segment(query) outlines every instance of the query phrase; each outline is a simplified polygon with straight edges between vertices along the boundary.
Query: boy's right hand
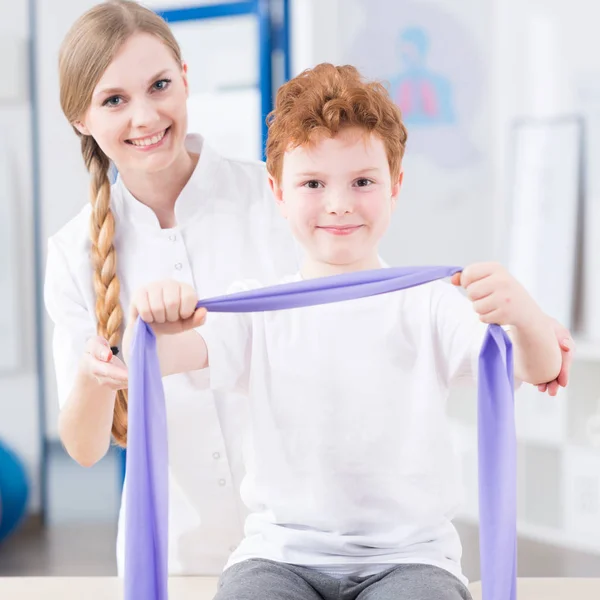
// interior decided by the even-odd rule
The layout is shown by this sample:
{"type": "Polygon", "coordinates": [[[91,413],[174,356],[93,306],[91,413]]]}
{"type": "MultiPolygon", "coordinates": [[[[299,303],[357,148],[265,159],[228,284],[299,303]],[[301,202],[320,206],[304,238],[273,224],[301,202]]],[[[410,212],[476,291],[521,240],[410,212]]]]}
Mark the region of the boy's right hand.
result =
{"type": "Polygon", "coordinates": [[[147,285],[137,291],[130,306],[129,323],[133,325],[139,314],[140,318],[151,326],[156,335],[169,334],[177,334],[204,325],[207,311],[203,308],[196,308],[198,298],[194,289],[190,285],[173,280],[167,280],[147,285]]]}

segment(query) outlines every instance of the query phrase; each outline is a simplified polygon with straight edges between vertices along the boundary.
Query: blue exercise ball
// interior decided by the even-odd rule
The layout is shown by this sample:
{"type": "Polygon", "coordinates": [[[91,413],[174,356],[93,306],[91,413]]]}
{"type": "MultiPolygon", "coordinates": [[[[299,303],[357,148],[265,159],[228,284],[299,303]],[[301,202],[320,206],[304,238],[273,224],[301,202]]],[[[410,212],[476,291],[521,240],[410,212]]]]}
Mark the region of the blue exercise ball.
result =
{"type": "Polygon", "coordinates": [[[24,467],[17,455],[0,442],[0,543],[8,537],[20,523],[26,512],[29,493],[28,481],[24,467]]]}

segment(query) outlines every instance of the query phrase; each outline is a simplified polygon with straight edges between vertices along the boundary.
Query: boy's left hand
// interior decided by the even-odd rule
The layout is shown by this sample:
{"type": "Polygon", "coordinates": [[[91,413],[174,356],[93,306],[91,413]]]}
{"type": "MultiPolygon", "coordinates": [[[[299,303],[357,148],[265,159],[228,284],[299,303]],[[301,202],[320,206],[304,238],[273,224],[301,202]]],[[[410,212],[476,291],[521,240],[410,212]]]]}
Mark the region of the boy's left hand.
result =
{"type": "Polygon", "coordinates": [[[575,354],[575,343],[568,329],[554,319],[551,319],[552,324],[559,344],[561,349],[562,363],[561,369],[557,378],[553,381],[538,386],[539,392],[546,392],[551,396],[556,396],[560,387],[567,387],[569,378],[571,365],[575,354]]]}
{"type": "MultiPolygon", "coordinates": [[[[517,309],[517,321],[525,315],[535,314],[536,310],[540,310],[532,299],[517,280],[512,277],[505,268],[496,263],[477,263],[466,268],[452,277],[452,284],[466,288],[468,296],[473,302],[475,308],[483,322],[503,325],[507,324],[517,326],[514,315],[514,309],[517,309]],[[519,311],[518,303],[524,304],[525,310],[522,305],[519,311]]],[[[538,386],[539,392],[546,392],[551,396],[555,396],[558,392],[559,387],[567,387],[575,345],[569,330],[564,327],[554,319],[550,319],[560,347],[562,356],[562,364],[560,373],[556,380],[538,386]]]]}
{"type": "Polygon", "coordinates": [[[468,298],[472,301],[474,309],[479,315],[481,321],[488,324],[509,325],[517,328],[529,324],[532,320],[544,314],[522,285],[500,264],[495,262],[487,263],[476,263],[466,267],[462,272],[454,274],[451,280],[453,284],[465,288],[468,298]]]}

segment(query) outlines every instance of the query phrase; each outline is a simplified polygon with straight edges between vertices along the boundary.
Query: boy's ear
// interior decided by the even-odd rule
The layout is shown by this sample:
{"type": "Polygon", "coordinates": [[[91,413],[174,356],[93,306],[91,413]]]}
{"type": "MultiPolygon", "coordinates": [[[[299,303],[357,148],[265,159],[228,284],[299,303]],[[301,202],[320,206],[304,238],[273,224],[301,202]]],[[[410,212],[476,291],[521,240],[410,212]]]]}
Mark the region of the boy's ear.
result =
{"type": "Polygon", "coordinates": [[[392,202],[394,206],[395,207],[403,181],[403,171],[401,170],[397,181],[392,187],[392,192],[391,196],[392,202]]]}
{"type": "Polygon", "coordinates": [[[270,174],[268,175],[269,185],[272,192],[276,202],[281,212],[284,217],[286,216],[286,208],[285,203],[283,199],[283,195],[282,188],[273,176],[270,174]]]}

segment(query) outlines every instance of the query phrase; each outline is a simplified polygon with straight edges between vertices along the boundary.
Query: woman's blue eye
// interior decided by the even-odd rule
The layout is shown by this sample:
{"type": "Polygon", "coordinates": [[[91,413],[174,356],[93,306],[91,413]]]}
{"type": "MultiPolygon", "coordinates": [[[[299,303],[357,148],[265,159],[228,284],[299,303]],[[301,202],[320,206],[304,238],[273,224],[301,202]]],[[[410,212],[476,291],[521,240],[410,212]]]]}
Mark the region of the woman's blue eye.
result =
{"type": "Polygon", "coordinates": [[[171,82],[171,80],[169,79],[162,79],[155,82],[154,86],[153,86],[156,90],[161,91],[167,88],[171,82]]]}
{"type": "Polygon", "coordinates": [[[120,103],[121,97],[119,96],[112,96],[104,101],[103,106],[109,106],[114,107],[119,105],[120,103]]]}

